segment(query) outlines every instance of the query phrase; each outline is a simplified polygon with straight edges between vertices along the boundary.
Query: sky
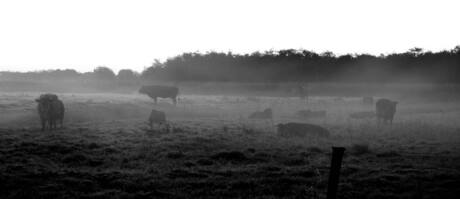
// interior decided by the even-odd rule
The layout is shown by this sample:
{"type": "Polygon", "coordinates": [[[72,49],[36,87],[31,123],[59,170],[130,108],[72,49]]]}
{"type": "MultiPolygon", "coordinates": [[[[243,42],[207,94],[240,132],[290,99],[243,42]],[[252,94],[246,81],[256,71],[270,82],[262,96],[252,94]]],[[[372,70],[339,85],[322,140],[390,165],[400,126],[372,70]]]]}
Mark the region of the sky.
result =
{"type": "Polygon", "coordinates": [[[434,52],[453,48],[460,44],[460,33],[459,16],[460,1],[436,0],[431,1],[417,0],[310,0],[227,0],[160,0],[156,1],[130,0],[121,1],[117,0],[1,0],[0,5],[0,71],[32,71],[71,68],[81,72],[91,71],[98,66],[107,66],[116,71],[126,68],[141,71],[146,67],[151,66],[155,59],[162,61],[185,52],[203,52],[212,51],[242,53],[293,48],[311,50],[317,52],[331,51],[338,55],[350,53],[367,53],[376,55],[403,52],[416,46],[434,52]]]}

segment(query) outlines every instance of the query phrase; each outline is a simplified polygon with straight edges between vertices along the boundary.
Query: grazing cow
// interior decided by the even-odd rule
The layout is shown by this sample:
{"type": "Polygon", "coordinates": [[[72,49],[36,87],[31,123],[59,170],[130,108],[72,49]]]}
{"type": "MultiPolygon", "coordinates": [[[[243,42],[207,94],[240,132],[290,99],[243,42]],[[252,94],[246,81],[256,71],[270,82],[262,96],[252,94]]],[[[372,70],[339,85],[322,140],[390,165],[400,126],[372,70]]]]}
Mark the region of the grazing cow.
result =
{"type": "Polygon", "coordinates": [[[372,118],[376,116],[375,112],[369,111],[365,111],[361,112],[355,112],[350,114],[349,117],[353,119],[361,119],[372,118]]]}
{"type": "Polygon", "coordinates": [[[177,103],[177,97],[179,90],[177,87],[168,86],[152,85],[150,86],[142,86],[139,91],[139,93],[145,94],[154,99],[156,105],[157,103],[157,98],[171,98],[175,106],[177,103]]]}
{"type": "Polygon", "coordinates": [[[277,130],[278,136],[285,137],[305,137],[309,136],[316,137],[328,137],[330,133],[329,132],[329,131],[322,127],[317,125],[305,123],[299,123],[289,122],[291,123],[279,124],[277,126],[277,130]]]}
{"type": "Polygon", "coordinates": [[[299,117],[308,118],[322,118],[326,117],[326,111],[322,110],[323,111],[317,111],[305,110],[301,110],[297,112],[297,114],[299,117]]]}
{"type": "Polygon", "coordinates": [[[60,127],[63,127],[63,121],[65,109],[62,101],[58,99],[57,95],[53,94],[42,94],[39,98],[35,100],[38,104],[38,112],[41,122],[43,132],[46,128],[47,123],[50,130],[57,127],[56,126],[56,121],[60,121],[60,127]]]}
{"type": "Polygon", "coordinates": [[[369,105],[374,104],[374,100],[373,97],[363,97],[362,101],[363,103],[364,104],[369,105]]]}
{"type": "Polygon", "coordinates": [[[273,119],[273,113],[271,108],[268,108],[264,110],[265,111],[259,112],[261,111],[252,113],[249,117],[249,119],[273,119]]]}
{"type": "Polygon", "coordinates": [[[166,124],[166,114],[164,112],[155,110],[152,110],[150,114],[149,119],[148,121],[151,129],[153,129],[154,125],[155,124],[159,124],[161,126],[162,124],[166,124]]]}
{"type": "Polygon", "coordinates": [[[391,125],[392,124],[395,112],[396,112],[396,106],[398,102],[389,100],[387,99],[379,99],[376,103],[376,112],[377,120],[378,124],[380,124],[382,120],[385,125],[389,121],[391,125]]]}

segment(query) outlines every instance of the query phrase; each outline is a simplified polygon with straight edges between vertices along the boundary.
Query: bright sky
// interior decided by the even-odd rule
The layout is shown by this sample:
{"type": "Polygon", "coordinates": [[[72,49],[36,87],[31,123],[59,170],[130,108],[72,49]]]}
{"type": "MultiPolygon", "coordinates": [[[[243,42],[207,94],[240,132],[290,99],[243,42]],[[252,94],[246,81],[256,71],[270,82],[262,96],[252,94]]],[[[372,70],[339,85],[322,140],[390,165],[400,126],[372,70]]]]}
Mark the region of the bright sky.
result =
{"type": "Polygon", "coordinates": [[[27,71],[73,68],[79,71],[91,71],[98,66],[108,66],[116,71],[126,67],[140,72],[145,67],[151,65],[154,59],[162,60],[186,52],[226,51],[230,50],[236,53],[245,53],[272,49],[299,48],[321,52],[329,50],[337,54],[358,53],[384,54],[405,51],[413,47],[420,47],[427,50],[436,51],[453,48],[460,43],[460,1],[434,0],[430,1],[416,0],[339,0],[335,1],[319,0],[281,0],[277,1],[267,0],[181,0],[127,0],[123,1],[113,0],[1,0],[0,5],[0,70],[27,71]]]}

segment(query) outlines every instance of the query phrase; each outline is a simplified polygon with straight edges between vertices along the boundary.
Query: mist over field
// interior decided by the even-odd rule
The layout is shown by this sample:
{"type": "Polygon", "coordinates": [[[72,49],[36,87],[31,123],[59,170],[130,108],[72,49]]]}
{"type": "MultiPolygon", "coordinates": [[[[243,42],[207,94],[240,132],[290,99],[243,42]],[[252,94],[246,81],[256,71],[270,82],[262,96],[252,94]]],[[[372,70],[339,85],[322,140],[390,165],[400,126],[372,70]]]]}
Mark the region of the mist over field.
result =
{"type": "Polygon", "coordinates": [[[460,29],[458,25],[460,0],[389,0],[383,1],[361,0],[284,0],[245,1],[179,0],[158,1],[96,0],[63,1],[59,0],[16,0],[0,2],[0,199],[207,199],[222,198],[253,199],[459,199],[460,192],[460,29]]]}
{"type": "Polygon", "coordinates": [[[460,51],[457,47],[451,50],[433,53],[414,48],[406,53],[383,56],[357,55],[336,56],[330,53],[317,54],[309,51],[289,50],[241,55],[211,52],[206,54],[186,53],[161,62],[156,60],[152,66],[139,73],[126,69],[116,73],[108,67],[96,67],[93,72],[80,73],[72,69],[26,72],[0,72],[0,198],[326,198],[332,147],[345,147],[337,193],[337,198],[457,198],[460,194],[460,88],[458,84],[460,67],[460,51]],[[60,108],[52,104],[46,107],[46,100],[59,100],[64,103],[63,125],[54,127],[46,122],[53,120],[54,113],[46,111],[60,108]],[[390,122],[386,121],[388,104],[378,108],[381,98],[396,102],[396,111],[390,122]],[[154,115],[152,109],[166,116],[154,115]],[[157,104],[153,99],[158,96],[157,104]]]}

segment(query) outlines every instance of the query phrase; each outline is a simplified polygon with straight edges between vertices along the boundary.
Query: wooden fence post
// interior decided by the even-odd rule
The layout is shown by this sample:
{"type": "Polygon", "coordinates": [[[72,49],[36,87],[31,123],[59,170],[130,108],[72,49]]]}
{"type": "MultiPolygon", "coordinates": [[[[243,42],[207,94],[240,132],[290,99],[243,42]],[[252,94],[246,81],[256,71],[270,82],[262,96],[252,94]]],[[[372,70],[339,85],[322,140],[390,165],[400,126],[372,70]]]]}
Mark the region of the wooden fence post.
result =
{"type": "Polygon", "coordinates": [[[328,183],[327,194],[327,199],[336,199],[337,192],[339,179],[341,165],[342,159],[345,149],[344,147],[332,147],[333,152],[332,153],[331,165],[330,170],[328,183]]]}

